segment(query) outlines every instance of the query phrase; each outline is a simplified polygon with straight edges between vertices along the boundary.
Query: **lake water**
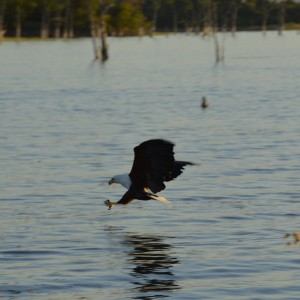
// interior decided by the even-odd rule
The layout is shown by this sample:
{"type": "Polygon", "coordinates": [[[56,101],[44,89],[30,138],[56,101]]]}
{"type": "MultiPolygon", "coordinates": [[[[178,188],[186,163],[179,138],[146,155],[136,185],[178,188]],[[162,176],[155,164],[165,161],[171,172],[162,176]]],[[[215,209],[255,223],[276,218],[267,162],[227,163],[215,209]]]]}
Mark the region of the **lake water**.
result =
{"type": "Polygon", "coordinates": [[[288,246],[282,236],[300,230],[300,36],[295,32],[285,32],[282,37],[270,31],[265,38],[259,33],[248,33],[226,38],[225,62],[214,66],[214,41],[196,36],[178,36],[110,39],[110,60],[104,65],[94,61],[91,40],[6,42],[0,46],[0,299],[209,299],[300,299],[300,245],[288,246]],[[197,162],[197,166],[189,167],[160,194],[172,201],[173,205],[152,201],[134,201],[130,205],[107,210],[102,201],[120,199],[125,190],[120,186],[106,184],[112,175],[130,171],[133,157],[133,147],[150,138],[165,138],[176,143],[176,159],[197,162]],[[201,110],[200,104],[202,96],[208,97],[209,109],[201,110]]]}

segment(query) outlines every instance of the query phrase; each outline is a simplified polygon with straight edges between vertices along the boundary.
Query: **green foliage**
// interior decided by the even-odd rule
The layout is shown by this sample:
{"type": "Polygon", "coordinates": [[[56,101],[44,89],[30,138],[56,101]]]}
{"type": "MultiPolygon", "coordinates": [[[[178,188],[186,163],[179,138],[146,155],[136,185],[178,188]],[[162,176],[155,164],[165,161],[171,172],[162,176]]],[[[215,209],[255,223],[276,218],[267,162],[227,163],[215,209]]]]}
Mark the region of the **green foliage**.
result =
{"type": "MultiPolygon", "coordinates": [[[[16,20],[21,20],[22,32],[25,36],[39,36],[42,20],[47,19],[50,37],[54,35],[54,27],[59,23],[62,31],[66,26],[67,14],[72,22],[67,26],[73,26],[75,36],[90,36],[91,17],[95,27],[103,17],[106,21],[109,34],[137,35],[141,28],[146,30],[151,27],[163,30],[165,29],[184,30],[188,28],[197,28],[201,30],[205,23],[209,25],[209,18],[212,18],[212,12],[216,13],[216,18],[220,26],[224,25],[231,26],[231,19],[233,15],[233,7],[238,8],[237,23],[237,28],[260,28],[263,19],[270,26],[275,27],[278,23],[278,11],[280,6],[278,1],[272,0],[0,0],[0,18],[7,36],[15,36],[16,20]],[[1,5],[5,1],[5,7],[1,5]]],[[[285,7],[285,23],[300,24],[300,4],[298,0],[283,0],[285,7]]]]}
{"type": "Polygon", "coordinates": [[[129,2],[122,2],[116,6],[111,14],[109,25],[109,29],[115,32],[119,35],[126,35],[137,34],[139,29],[146,23],[146,19],[142,12],[139,9],[129,2]]]}

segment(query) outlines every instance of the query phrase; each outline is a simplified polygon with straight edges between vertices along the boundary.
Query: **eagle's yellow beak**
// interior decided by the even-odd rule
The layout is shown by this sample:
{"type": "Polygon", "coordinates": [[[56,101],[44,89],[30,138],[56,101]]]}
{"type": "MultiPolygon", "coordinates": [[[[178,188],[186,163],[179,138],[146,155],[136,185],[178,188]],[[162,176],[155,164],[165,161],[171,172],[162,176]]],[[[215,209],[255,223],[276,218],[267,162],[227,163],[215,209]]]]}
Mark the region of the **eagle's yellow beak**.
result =
{"type": "Polygon", "coordinates": [[[114,183],[115,183],[114,178],[111,178],[109,182],[108,181],[109,185],[110,185],[114,183]]]}

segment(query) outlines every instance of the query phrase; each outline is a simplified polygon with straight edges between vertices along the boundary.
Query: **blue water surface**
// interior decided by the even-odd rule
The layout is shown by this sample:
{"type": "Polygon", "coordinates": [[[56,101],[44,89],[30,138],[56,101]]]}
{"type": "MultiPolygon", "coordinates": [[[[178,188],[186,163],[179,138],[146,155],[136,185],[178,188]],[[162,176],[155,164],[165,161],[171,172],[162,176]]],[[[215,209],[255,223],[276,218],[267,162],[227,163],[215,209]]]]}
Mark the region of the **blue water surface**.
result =
{"type": "Polygon", "coordinates": [[[214,65],[214,40],[191,35],[109,39],[110,60],[104,64],[94,61],[91,40],[4,42],[0,46],[0,298],[5,299],[197,299],[300,299],[300,245],[288,246],[284,234],[300,231],[300,115],[299,92],[300,64],[300,36],[292,31],[280,36],[271,31],[264,37],[259,33],[238,33],[235,38],[228,36],[226,42],[225,63],[214,65]],[[113,175],[129,171],[133,160],[133,147],[149,138],[164,138],[176,142],[176,159],[196,162],[196,166],[189,167],[160,194],[172,201],[173,206],[153,201],[134,201],[130,205],[107,211],[103,200],[119,200],[125,191],[121,186],[108,186],[107,182],[113,175]],[[202,96],[208,97],[209,109],[201,110],[200,105],[202,96]]]}

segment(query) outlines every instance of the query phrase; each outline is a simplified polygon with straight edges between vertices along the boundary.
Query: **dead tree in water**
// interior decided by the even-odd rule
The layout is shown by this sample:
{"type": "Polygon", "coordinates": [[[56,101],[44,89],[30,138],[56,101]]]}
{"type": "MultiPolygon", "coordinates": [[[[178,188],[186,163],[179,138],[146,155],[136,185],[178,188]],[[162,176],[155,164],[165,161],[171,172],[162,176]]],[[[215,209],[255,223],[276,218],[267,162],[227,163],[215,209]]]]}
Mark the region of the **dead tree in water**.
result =
{"type": "Polygon", "coordinates": [[[225,50],[226,36],[226,32],[221,32],[220,35],[222,36],[218,37],[218,32],[214,30],[213,37],[214,37],[215,47],[215,53],[216,63],[223,62],[224,62],[225,56],[225,50]]]}
{"type": "Polygon", "coordinates": [[[112,5],[112,3],[108,1],[101,2],[101,8],[99,7],[99,3],[96,3],[91,0],[89,2],[89,14],[91,34],[94,51],[96,61],[97,59],[101,58],[104,63],[109,57],[108,53],[107,34],[105,18],[105,14],[112,5]],[[95,11],[99,13],[95,14],[95,11]]]}
{"type": "Polygon", "coordinates": [[[100,30],[101,48],[101,54],[102,62],[104,62],[109,59],[108,52],[107,36],[106,25],[103,14],[102,16],[101,14],[100,19],[100,30]]]}
{"type": "Polygon", "coordinates": [[[213,26],[212,26],[214,42],[215,44],[215,53],[216,63],[223,62],[225,57],[225,52],[226,32],[226,23],[224,20],[222,27],[222,29],[220,34],[221,36],[219,40],[218,31],[218,21],[217,17],[218,15],[217,11],[218,9],[217,4],[213,4],[212,11],[212,22],[213,26]]]}
{"type": "Polygon", "coordinates": [[[242,0],[228,0],[226,1],[212,3],[212,10],[211,8],[212,14],[213,34],[215,45],[216,63],[223,62],[225,58],[225,48],[227,32],[231,26],[231,32],[232,36],[235,36],[237,28],[236,26],[239,8],[242,0]],[[219,30],[218,21],[220,24],[220,28],[219,30]]]}
{"type": "Polygon", "coordinates": [[[100,55],[99,49],[97,36],[98,36],[97,32],[98,32],[96,24],[95,15],[94,17],[93,1],[91,0],[89,2],[89,17],[90,25],[91,35],[93,46],[95,57],[95,59],[99,59],[100,55]]]}
{"type": "Polygon", "coordinates": [[[227,20],[227,16],[223,19],[221,31],[219,33],[218,18],[218,3],[214,2],[204,6],[203,25],[203,27],[202,36],[206,37],[207,36],[212,36],[214,42],[215,54],[215,60],[216,64],[224,61],[225,55],[226,28],[227,24],[226,22],[227,20]]]}

